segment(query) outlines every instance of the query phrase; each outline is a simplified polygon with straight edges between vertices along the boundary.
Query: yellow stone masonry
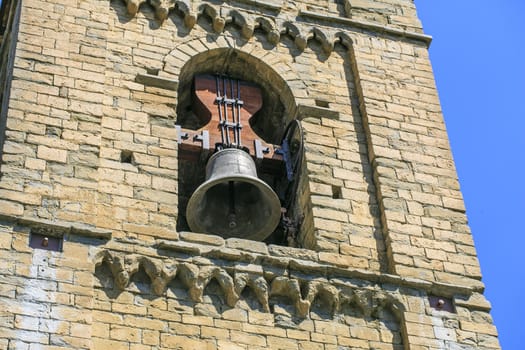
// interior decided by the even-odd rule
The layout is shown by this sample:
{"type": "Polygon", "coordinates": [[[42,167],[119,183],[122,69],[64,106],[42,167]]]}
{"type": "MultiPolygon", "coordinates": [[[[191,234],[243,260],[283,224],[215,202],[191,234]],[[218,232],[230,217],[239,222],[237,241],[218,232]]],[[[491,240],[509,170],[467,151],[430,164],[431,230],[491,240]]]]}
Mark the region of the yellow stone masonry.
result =
{"type": "Polygon", "coordinates": [[[424,34],[412,0],[281,1],[127,0],[3,0],[1,9],[0,68],[0,349],[106,349],[147,350],[182,349],[282,349],[311,350],[376,349],[434,350],[441,349],[500,349],[490,312],[490,304],[483,296],[484,287],[441,112],[428,53],[431,38],[424,34]],[[285,246],[190,232],[184,217],[190,183],[203,174],[179,157],[177,125],[192,119],[192,77],[204,73],[225,73],[258,84],[263,91],[263,114],[256,122],[264,141],[275,144],[288,122],[299,119],[304,136],[304,153],[292,210],[297,230],[285,246]],[[62,246],[58,251],[47,250],[55,240],[62,246]],[[50,238],[46,247],[40,237],[50,238]]]}

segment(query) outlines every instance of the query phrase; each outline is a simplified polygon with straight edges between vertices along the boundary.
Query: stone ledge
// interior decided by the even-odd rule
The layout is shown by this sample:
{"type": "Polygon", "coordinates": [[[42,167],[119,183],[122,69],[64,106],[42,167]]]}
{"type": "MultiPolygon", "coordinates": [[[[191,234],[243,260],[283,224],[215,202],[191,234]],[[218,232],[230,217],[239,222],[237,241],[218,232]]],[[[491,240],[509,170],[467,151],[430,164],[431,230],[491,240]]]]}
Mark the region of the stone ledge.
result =
{"type": "Polygon", "coordinates": [[[411,288],[416,288],[434,294],[446,297],[453,297],[457,295],[468,296],[475,292],[481,292],[477,286],[466,286],[454,285],[441,282],[429,281],[361,269],[345,268],[318,261],[318,253],[299,248],[284,247],[270,245],[266,252],[245,251],[242,247],[246,244],[254,244],[250,241],[246,241],[237,248],[222,246],[212,246],[194,243],[175,241],[158,240],[153,246],[162,250],[178,253],[198,255],[198,257],[223,260],[229,262],[240,262],[260,265],[264,267],[281,269],[291,271],[295,273],[316,274],[320,277],[327,278],[356,278],[374,283],[384,283],[411,288]]]}
{"type": "Polygon", "coordinates": [[[175,80],[167,78],[149,74],[137,74],[135,81],[142,84],[146,86],[150,86],[174,91],[177,90],[179,82],[175,80]]]}
{"type": "Polygon", "coordinates": [[[273,0],[266,1],[254,0],[237,0],[241,3],[242,3],[258,7],[265,8],[278,12],[283,8],[283,1],[273,0]]]}
{"type": "Polygon", "coordinates": [[[260,254],[267,255],[269,254],[267,245],[263,242],[255,241],[251,241],[243,239],[233,238],[228,238],[226,241],[226,246],[227,248],[243,250],[248,252],[260,254]]]}
{"type": "MultiPolygon", "coordinates": [[[[106,263],[114,279],[115,286],[121,291],[133,287],[132,276],[143,268],[150,279],[152,291],[159,297],[165,294],[171,281],[179,281],[188,291],[190,298],[196,303],[203,303],[203,292],[210,281],[215,278],[225,294],[228,306],[235,307],[245,286],[251,287],[266,312],[272,312],[268,305],[269,296],[287,296],[294,306],[296,315],[302,318],[307,317],[310,308],[317,295],[325,299],[327,305],[332,305],[333,310],[338,310],[342,302],[352,299],[354,295],[364,296],[370,301],[382,299],[378,304],[393,303],[404,309],[402,300],[404,296],[419,294],[436,295],[454,299],[456,305],[475,310],[488,310],[490,306],[482,295],[471,288],[406,278],[392,275],[359,270],[344,269],[319,263],[283,258],[279,259],[229,248],[208,247],[201,250],[208,253],[198,256],[178,255],[163,255],[159,252],[150,255],[133,253],[136,247],[130,246],[128,251],[123,250],[115,251],[102,246],[93,256],[93,262],[96,267],[106,263]],[[219,259],[209,259],[211,253],[224,252],[219,259]],[[279,261],[282,265],[278,266],[272,264],[279,261]],[[268,264],[267,257],[273,263],[268,264]],[[249,256],[249,261],[243,259],[249,256]]],[[[188,246],[195,248],[195,244],[176,242],[157,241],[157,247],[187,251],[188,246]]]]}
{"type": "Polygon", "coordinates": [[[243,290],[247,287],[251,289],[265,313],[275,313],[270,306],[270,297],[285,297],[287,304],[294,308],[294,319],[289,314],[289,322],[307,318],[315,300],[320,297],[329,309],[325,310],[334,318],[344,304],[350,302],[358,303],[360,310],[369,310],[366,315],[379,315],[382,308],[387,307],[402,311],[406,304],[402,300],[404,294],[412,295],[414,291],[395,289],[384,290],[377,284],[355,279],[330,279],[319,276],[292,274],[286,270],[277,270],[254,264],[234,264],[198,259],[190,260],[183,258],[148,257],[138,254],[132,254],[101,249],[94,256],[93,263],[97,266],[105,265],[113,278],[112,284],[100,284],[101,287],[117,288],[117,292],[129,289],[139,292],[150,291],[134,289],[133,276],[142,270],[149,276],[151,292],[160,297],[166,294],[171,282],[179,283],[180,287],[186,289],[190,300],[194,303],[195,313],[199,315],[207,310],[198,308],[204,301],[204,293],[208,284],[215,278],[224,295],[224,303],[231,308],[235,308],[242,295],[243,290]]]}
{"type": "Polygon", "coordinates": [[[339,119],[339,112],[324,107],[304,105],[305,104],[298,104],[296,114],[300,120],[310,117],[334,119],[336,120],[339,119]]]}
{"type": "Polygon", "coordinates": [[[222,246],[225,244],[225,240],[222,237],[213,235],[190,232],[182,231],[184,232],[179,232],[179,236],[181,240],[193,243],[207,244],[217,246],[222,246]]]}
{"type": "MultiPolygon", "coordinates": [[[[183,233],[180,238],[191,242],[179,241],[158,240],[151,245],[145,245],[135,240],[131,241],[121,240],[108,242],[107,248],[123,252],[129,252],[158,257],[159,249],[193,256],[195,258],[219,259],[230,262],[238,262],[254,264],[262,266],[301,273],[316,274],[320,277],[327,278],[355,278],[368,281],[372,283],[386,283],[404,287],[420,289],[430,293],[447,297],[454,297],[459,304],[469,305],[482,310],[490,310],[490,305],[479,292],[483,292],[482,288],[477,286],[463,286],[419,279],[360,269],[344,268],[319,261],[317,252],[296,248],[269,245],[262,248],[262,243],[254,247],[252,241],[237,239],[224,240],[219,237],[212,237],[191,233],[183,233]],[[253,249],[245,250],[246,245],[251,245],[253,249]],[[469,297],[475,293],[479,296],[474,299],[469,297]]],[[[63,221],[52,221],[43,219],[15,216],[0,214],[0,220],[31,228],[44,229],[49,235],[58,236],[73,235],[91,238],[110,240],[112,236],[111,231],[92,227],[87,225],[63,221]]]]}
{"type": "Polygon", "coordinates": [[[54,221],[36,218],[26,217],[22,217],[0,214],[0,220],[27,227],[33,229],[38,229],[46,231],[46,234],[57,237],[61,237],[67,235],[73,235],[91,238],[95,238],[107,240],[110,240],[112,236],[112,231],[108,230],[100,229],[84,224],[58,220],[54,221]]]}
{"type": "Polygon", "coordinates": [[[428,47],[429,47],[432,41],[432,37],[428,35],[420,33],[398,29],[393,28],[386,26],[363,21],[341,17],[335,17],[304,10],[302,10],[299,15],[306,19],[311,19],[331,24],[344,25],[355,28],[363,29],[382,34],[390,35],[422,42],[428,47]]]}

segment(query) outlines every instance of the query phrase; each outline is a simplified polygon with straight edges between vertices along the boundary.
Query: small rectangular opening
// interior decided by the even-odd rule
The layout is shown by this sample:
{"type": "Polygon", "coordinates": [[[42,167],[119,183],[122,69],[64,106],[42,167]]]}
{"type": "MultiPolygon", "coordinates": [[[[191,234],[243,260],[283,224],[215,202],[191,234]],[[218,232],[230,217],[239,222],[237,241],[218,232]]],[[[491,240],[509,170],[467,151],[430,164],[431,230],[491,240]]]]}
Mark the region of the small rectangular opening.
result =
{"type": "Polygon", "coordinates": [[[449,298],[438,296],[430,295],[428,298],[430,306],[431,307],[436,310],[441,311],[445,311],[453,313],[456,313],[455,308],[451,299],[449,298]]]}
{"type": "Polygon", "coordinates": [[[121,163],[127,163],[131,164],[133,161],[133,153],[130,151],[125,150],[121,151],[121,163]]]}
{"type": "Polygon", "coordinates": [[[42,233],[31,230],[29,241],[29,247],[36,249],[40,249],[54,251],[62,251],[63,238],[61,237],[46,235],[42,233]]]}
{"type": "Polygon", "coordinates": [[[336,186],[332,185],[332,198],[335,199],[342,199],[342,191],[340,186],[336,186]]]}

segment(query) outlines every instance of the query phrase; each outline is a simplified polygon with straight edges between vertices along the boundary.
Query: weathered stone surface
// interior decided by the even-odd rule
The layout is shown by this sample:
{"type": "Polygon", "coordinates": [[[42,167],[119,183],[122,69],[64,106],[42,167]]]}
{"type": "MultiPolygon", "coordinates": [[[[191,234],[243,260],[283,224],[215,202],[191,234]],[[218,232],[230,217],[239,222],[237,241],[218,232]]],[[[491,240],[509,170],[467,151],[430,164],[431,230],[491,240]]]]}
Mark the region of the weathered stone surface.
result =
{"type": "Polygon", "coordinates": [[[213,235],[200,234],[191,232],[180,232],[179,235],[181,239],[185,241],[203,244],[208,244],[216,246],[222,246],[226,243],[222,237],[213,235]]]}
{"type": "MultiPolygon", "coordinates": [[[[155,348],[237,349],[434,348],[500,348],[489,313],[490,305],[481,294],[483,286],[429,62],[427,47],[431,38],[423,34],[412,1],[390,0],[209,2],[193,0],[129,0],[104,3],[88,0],[78,4],[54,0],[23,1],[16,50],[11,51],[13,28],[7,27],[1,39],[0,67],[15,67],[0,74],[2,109],[6,130],[1,130],[0,219],[0,337],[0,348],[150,349],[155,348]],[[304,147],[293,200],[274,240],[280,246],[184,231],[186,202],[203,170],[186,166],[177,145],[182,135],[175,126],[192,119],[198,130],[191,90],[193,74],[222,72],[258,84],[264,91],[263,111],[255,122],[263,140],[279,144],[288,122],[301,119],[304,147]],[[28,234],[34,229],[65,239],[61,253],[28,247],[28,234]],[[428,294],[454,298],[457,314],[430,308],[428,294]]],[[[11,0],[4,0],[6,16],[1,16],[2,28],[12,22],[11,0]]],[[[299,132],[290,147],[299,147],[299,132]]],[[[198,155],[203,166],[209,154],[198,155]]]]}
{"type": "Polygon", "coordinates": [[[248,240],[235,238],[227,238],[226,241],[226,247],[234,249],[238,249],[250,252],[262,254],[268,254],[268,249],[265,243],[261,242],[256,242],[248,240]]]}

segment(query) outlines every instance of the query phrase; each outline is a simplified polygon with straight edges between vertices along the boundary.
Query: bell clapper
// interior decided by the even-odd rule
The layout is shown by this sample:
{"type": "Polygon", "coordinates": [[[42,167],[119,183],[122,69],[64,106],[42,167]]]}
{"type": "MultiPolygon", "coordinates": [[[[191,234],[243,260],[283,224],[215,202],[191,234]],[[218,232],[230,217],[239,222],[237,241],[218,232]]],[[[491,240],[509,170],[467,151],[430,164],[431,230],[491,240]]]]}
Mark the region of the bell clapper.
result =
{"type": "Polygon", "coordinates": [[[228,217],[229,227],[232,229],[236,227],[237,226],[235,210],[235,194],[234,181],[230,181],[228,182],[229,186],[229,212],[228,217]]]}

